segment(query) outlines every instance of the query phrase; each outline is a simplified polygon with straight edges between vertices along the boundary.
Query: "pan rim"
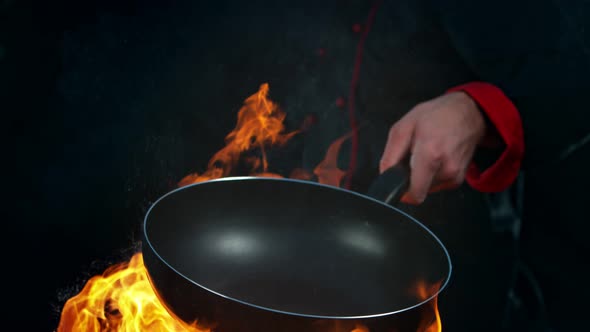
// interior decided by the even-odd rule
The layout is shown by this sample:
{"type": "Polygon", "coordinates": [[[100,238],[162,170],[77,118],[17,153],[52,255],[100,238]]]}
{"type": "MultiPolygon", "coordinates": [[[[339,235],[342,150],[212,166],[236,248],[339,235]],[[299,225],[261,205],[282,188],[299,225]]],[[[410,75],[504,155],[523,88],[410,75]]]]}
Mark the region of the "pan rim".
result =
{"type": "MultiPolygon", "coordinates": [[[[417,219],[405,212],[391,205],[369,196],[352,190],[306,180],[257,176],[232,176],[208,180],[183,186],[172,190],[163,195],[153,202],[147,211],[144,218],[142,230],[144,240],[141,244],[143,253],[143,245],[147,244],[155,256],[172,271],[187,281],[210,293],[230,301],[261,310],[285,315],[316,319],[331,319],[342,320],[367,319],[383,317],[402,313],[419,307],[430,302],[434,299],[446,288],[450,281],[452,274],[453,267],[449,252],[444,244],[435,233],[417,219]],[[424,229],[438,244],[443,251],[447,260],[448,266],[448,272],[444,281],[436,292],[426,299],[411,306],[397,310],[365,315],[339,316],[307,314],[276,309],[252,303],[223,294],[198,283],[183,274],[168,263],[158,252],[151,243],[147,231],[147,225],[151,211],[158,205],[158,203],[174,193],[194,187],[214,182],[231,181],[242,181],[245,180],[268,181],[291,182],[317,186],[339,191],[358,196],[364,199],[367,199],[395,211],[424,229]]],[[[146,266],[146,271],[149,277],[149,270],[146,266]]]]}

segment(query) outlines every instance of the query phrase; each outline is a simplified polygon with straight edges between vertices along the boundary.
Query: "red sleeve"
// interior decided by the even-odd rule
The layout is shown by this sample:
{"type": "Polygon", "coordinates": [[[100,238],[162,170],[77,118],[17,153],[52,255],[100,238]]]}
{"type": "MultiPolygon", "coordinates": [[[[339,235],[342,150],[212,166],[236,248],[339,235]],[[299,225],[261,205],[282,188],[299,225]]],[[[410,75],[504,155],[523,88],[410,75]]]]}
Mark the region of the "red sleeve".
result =
{"type": "Polygon", "coordinates": [[[462,91],[468,94],[479,106],[495,127],[505,144],[505,148],[496,162],[483,171],[473,162],[469,165],[466,176],[467,183],[473,188],[481,192],[498,192],[507,189],[513,182],[519,173],[524,151],[524,143],[522,123],[519,112],[510,99],[497,87],[491,84],[483,82],[471,82],[450,89],[446,92],[462,91]]]}

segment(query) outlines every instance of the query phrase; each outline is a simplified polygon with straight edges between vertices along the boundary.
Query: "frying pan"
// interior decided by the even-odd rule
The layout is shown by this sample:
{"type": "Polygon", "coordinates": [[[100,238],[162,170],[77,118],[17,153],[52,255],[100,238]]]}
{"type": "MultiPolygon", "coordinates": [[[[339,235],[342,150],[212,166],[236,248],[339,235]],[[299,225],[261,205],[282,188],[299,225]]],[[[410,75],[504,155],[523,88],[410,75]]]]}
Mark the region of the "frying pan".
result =
{"type": "Polygon", "coordinates": [[[230,177],[189,185],[170,192],[154,203],[146,214],[143,227],[142,251],[148,276],[156,294],[172,315],[188,323],[195,322],[215,326],[214,331],[329,331],[336,330],[351,331],[358,322],[366,326],[373,332],[384,330],[417,331],[426,312],[433,315],[432,302],[448,283],[451,273],[451,261],[445,246],[426,226],[393,205],[407,186],[408,171],[401,166],[389,170],[375,181],[367,195],[340,188],[302,180],[253,177],[230,177]]]}

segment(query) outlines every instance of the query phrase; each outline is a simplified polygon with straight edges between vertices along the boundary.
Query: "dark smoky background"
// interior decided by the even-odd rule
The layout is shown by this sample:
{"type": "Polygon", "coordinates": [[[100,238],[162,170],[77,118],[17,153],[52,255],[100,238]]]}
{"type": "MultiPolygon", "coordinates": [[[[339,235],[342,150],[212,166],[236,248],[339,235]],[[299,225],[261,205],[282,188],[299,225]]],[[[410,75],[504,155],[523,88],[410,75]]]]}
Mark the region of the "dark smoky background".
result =
{"type": "MultiPolygon", "coordinates": [[[[204,171],[211,156],[224,146],[224,137],[235,127],[236,115],[245,98],[256,92],[262,83],[270,83],[270,97],[288,114],[285,123],[288,130],[298,129],[311,118],[314,124],[282,148],[270,149],[270,170],[285,174],[297,166],[310,170],[321,161],[330,143],[350,130],[347,106],[357,44],[372,2],[359,0],[300,1],[272,1],[106,0],[70,1],[0,0],[0,87],[4,149],[3,158],[5,191],[4,242],[5,246],[3,270],[11,279],[5,286],[6,317],[28,331],[54,331],[64,301],[78,292],[90,276],[101,273],[106,267],[129,258],[139,247],[142,220],[151,203],[175,187],[186,174],[204,171]]],[[[465,187],[455,192],[431,198],[424,209],[407,210],[431,225],[448,245],[455,260],[454,284],[449,289],[449,303],[443,304],[443,324],[473,327],[497,290],[493,287],[482,287],[507,263],[511,246],[486,237],[475,221],[488,219],[484,198],[465,187]],[[481,263],[480,254],[502,251],[490,261],[481,263]]],[[[375,173],[391,120],[374,117],[363,130],[355,185],[361,192],[375,173]]],[[[392,114],[400,115],[419,98],[430,96],[432,89],[417,97],[408,93],[396,107],[385,97],[367,106],[359,102],[360,122],[364,108],[394,109],[392,114]]],[[[418,76],[406,81],[402,75],[398,86],[411,90],[419,86],[418,76]]],[[[341,167],[346,170],[350,147],[347,142],[342,148],[341,167]]],[[[374,40],[390,40],[384,27],[372,32],[374,40]]],[[[418,66],[389,65],[398,74],[418,66]]],[[[415,62],[419,53],[408,52],[404,61],[415,62]]],[[[413,28],[412,18],[399,14],[413,28]]],[[[368,58],[376,50],[369,45],[368,58]]],[[[393,50],[399,45],[384,43],[393,50]]],[[[379,74],[379,68],[366,66],[379,74]]],[[[426,69],[422,75],[433,77],[426,69]]],[[[430,26],[427,19],[419,24],[430,26]]],[[[429,59],[418,56],[425,64],[429,59]]]]}
{"type": "Polygon", "coordinates": [[[271,171],[283,172],[292,167],[312,167],[319,162],[329,143],[348,130],[346,111],[336,100],[347,95],[358,33],[351,27],[366,18],[369,4],[362,1],[333,1],[320,4],[312,1],[282,2],[258,1],[159,1],[155,0],[59,1],[5,0],[0,2],[0,81],[3,98],[1,103],[5,141],[6,190],[12,198],[8,207],[6,238],[10,242],[6,268],[15,279],[14,286],[9,286],[10,318],[26,325],[25,331],[49,331],[56,328],[63,302],[78,291],[89,277],[102,272],[107,266],[126,259],[137,249],[142,219],[151,203],[175,186],[188,173],[204,171],[211,156],[224,145],[224,137],[234,128],[237,113],[244,99],[256,92],[262,83],[270,83],[270,97],[288,114],[285,123],[288,130],[299,129],[307,115],[319,124],[313,133],[314,151],[303,152],[304,138],[301,134],[286,146],[270,154],[271,171]]]}

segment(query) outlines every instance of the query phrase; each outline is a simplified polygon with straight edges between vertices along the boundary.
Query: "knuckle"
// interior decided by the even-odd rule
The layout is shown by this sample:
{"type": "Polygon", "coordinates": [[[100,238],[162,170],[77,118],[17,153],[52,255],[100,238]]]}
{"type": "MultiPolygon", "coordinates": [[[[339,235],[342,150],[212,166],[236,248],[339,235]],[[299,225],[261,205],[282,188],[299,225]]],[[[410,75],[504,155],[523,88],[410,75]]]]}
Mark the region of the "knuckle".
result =
{"type": "Polygon", "coordinates": [[[423,144],[421,149],[421,153],[423,154],[426,165],[430,168],[438,168],[443,158],[443,155],[438,143],[432,140],[423,144]]]}
{"type": "Polygon", "coordinates": [[[447,162],[444,167],[441,174],[443,179],[445,180],[449,180],[455,182],[457,178],[458,179],[462,181],[461,168],[457,163],[453,162],[447,162]]]}
{"type": "Polygon", "coordinates": [[[426,166],[431,172],[435,172],[439,169],[440,165],[439,159],[438,158],[434,158],[426,161],[426,166]]]}
{"type": "Polygon", "coordinates": [[[427,109],[430,108],[430,101],[424,101],[415,105],[412,109],[412,111],[422,111],[427,109]]]}

